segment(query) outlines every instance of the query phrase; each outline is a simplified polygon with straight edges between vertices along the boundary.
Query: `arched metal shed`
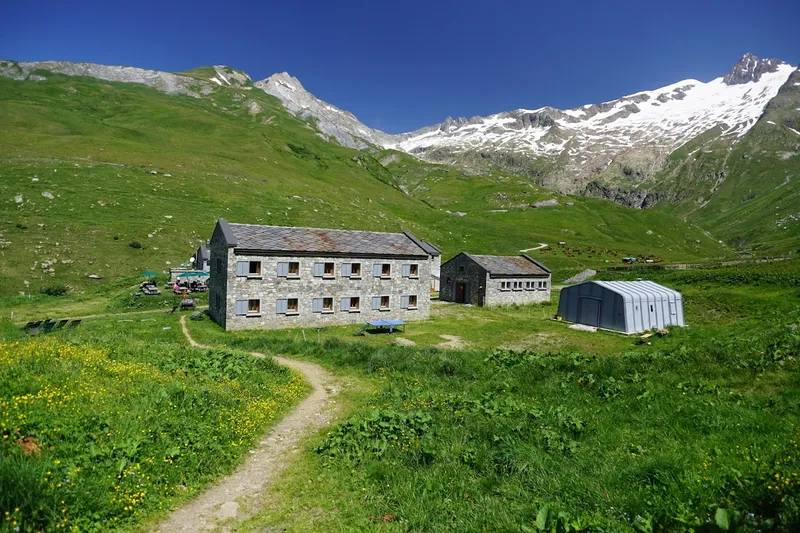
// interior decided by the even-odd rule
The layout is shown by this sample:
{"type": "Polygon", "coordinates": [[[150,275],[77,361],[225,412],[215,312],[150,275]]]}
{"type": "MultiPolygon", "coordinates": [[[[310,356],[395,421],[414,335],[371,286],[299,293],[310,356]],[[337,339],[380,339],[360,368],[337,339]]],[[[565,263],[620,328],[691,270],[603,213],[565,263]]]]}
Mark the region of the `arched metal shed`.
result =
{"type": "Polygon", "coordinates": [[[685,326],[681,293],[650,281],[590,281],[563,288],[560,293],[558,314],[563,320],[631,334],[669,326],[685,326]]]}

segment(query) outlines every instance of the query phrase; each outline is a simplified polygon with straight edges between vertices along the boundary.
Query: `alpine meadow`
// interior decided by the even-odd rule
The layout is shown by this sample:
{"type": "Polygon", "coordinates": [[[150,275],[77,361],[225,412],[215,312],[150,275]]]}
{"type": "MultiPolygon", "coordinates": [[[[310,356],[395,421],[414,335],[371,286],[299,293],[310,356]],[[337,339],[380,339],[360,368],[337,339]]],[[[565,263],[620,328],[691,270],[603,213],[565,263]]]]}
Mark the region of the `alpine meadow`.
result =
{"type": "Polygon", "coordinates": [[[217,64],[177,73],[89,63],[0,60],[0,533],[50,531],[429,532],[639,532],[796,531],[800,526],[800,136],[800,71],[788,62],[745,54],[711,81],[689,80],[567,110],[544,107],[453,119],[398,135],[368,127],[351,113],[316,97],[285,71],[256,82],[242,70],[217,64]],[[563,288],[582,291],[574,325],[566,318],[563,288]],[[631,330],[610,327],[612,313],[631,330]],[[614,290],[619,305],[598,294],[614,290]]]}

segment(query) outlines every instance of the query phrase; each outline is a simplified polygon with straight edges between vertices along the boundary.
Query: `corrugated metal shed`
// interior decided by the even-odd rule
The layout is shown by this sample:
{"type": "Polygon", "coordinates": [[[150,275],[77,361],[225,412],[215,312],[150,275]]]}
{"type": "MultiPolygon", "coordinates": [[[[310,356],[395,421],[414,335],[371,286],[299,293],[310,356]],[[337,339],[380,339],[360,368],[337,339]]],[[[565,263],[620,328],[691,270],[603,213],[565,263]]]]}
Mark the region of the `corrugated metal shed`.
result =
{"type": "Polygon", "coordinates": [[[563,320],[628,333],[637,333],[656,328],[685,325],[681,293],[650,281],[590,281],[561,289],[558,314],[563,320]]]}

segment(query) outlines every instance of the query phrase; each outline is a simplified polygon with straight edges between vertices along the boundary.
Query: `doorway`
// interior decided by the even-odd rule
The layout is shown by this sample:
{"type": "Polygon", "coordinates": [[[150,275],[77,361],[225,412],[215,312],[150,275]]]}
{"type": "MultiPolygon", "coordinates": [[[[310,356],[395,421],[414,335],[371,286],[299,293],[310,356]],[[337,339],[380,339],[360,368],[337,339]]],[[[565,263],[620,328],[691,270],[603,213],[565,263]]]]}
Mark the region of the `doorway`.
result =
{"type": "Polygon", "coordinates": [[[469,299],[469,291],[468,284],[464,282],[456,282],[455,291],[455,301],[459,303],[468,303],[469,299]]]}
{"type": "Polygon", "coordinates": [[[577,322],[583,324],[598,327],[600,326],[600,314],[601,302],[599,299],[584,297],[579,299],[578,314],[578,318],[577,322]]]}

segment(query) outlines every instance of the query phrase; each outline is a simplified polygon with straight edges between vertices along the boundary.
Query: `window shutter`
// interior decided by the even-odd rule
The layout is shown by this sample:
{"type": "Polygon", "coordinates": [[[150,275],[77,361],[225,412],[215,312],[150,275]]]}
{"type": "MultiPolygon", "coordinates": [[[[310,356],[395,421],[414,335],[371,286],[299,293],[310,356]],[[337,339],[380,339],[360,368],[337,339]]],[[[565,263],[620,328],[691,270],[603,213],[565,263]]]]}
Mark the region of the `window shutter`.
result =
{"type": "Polygon", "coordinates": [[[321,298],[314,298],[312,301],[312,312],[315,313],[321,313],[323,308],[323,299],[321,298]]]}
{"type": "Polygon", "coordinates": [[[382,265],[378,263],[374,263],[376,264],[373,264],[373,273],[374,277],[380,277],[381,275],[382,265]]]}
{"type": "Polygon", "coordinates": [[[246,300],[236,300],[235,305],[235,309],[236,315],[246,315],[248,310],[248,301],[246,300]]]}
{"type": "Polygon", "coordinates": [[[313,274],[314,277],[322,277],[324,273],[324,264],[322,263],[314,263],[314,267],[313,274]]]}
{"type": "Polygon", "coordinates": [[[280,299],[276,300],[276,313],[279,314],[285,314],[288,310],[288,300],[286,299],[280,299]]]}
{"type": "Polygon", "coordinates": [[[289,267],[289,263],[287,262],[280,262],[278,263],[277,264],[277,276],[281,277],[285,277],[288,276],[289,267]]]}
{"type": "Polygon", "coordinates": [[[342,297],[341,300],[341,311],[345,311],[349,310],[350,306],[350,298],[348,297],[342,297]]]}
{"type": "Polygon", "coordinates": [[[237,261],[236,266],[236,276],[247,276],[249,272],[249,261],[237,261]]]}
{"type": "Polygon", "coordinates": [[[374,296],[376,297],[372,297],[372,309],[375,310],[379,310],[380,308],[380,303],[381,299],[380,296],[374,296]]]}
{"type": "Polygon", "coordinates": [[[406,309],[409,307],[409,296],[401,296],[401,308],[406,309]]]}
{"type": "Polygon", "coordinates": [[[352,264],[350,263],[343,263],[341,266],[341,271],[342,277],[350,277],[352,273],[352,264]]]}
{"type": "Polygon", "coordinates": [[[411,265],[409,264],[403,264],[402,267],[402,275],[407,278],[410,277],[411,273],[411,265]]]}

